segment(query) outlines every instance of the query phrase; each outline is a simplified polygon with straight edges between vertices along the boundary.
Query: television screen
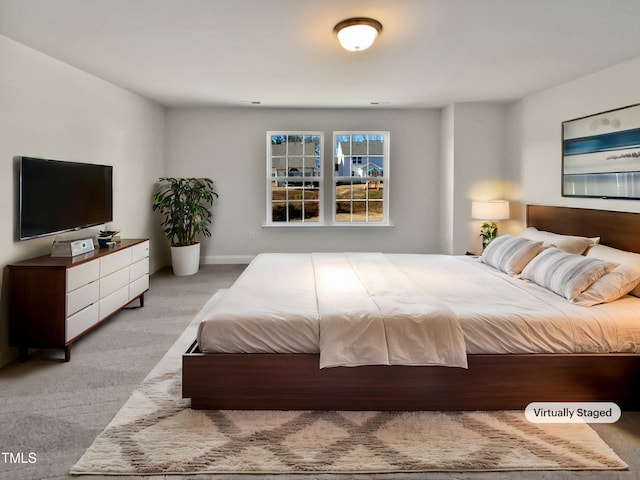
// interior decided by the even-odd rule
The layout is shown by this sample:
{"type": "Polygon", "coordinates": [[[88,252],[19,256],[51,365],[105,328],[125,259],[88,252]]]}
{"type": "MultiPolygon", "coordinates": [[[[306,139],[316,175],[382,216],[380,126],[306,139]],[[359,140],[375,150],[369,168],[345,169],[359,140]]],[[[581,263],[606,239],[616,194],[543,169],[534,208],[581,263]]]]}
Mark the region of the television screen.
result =
{"type": "Polygon", "coordinates": [[[102,165],[24,157],[19,157],[19,217],[18,221],[19,239],[24,240],[102,224],[113,220],[112,187],[113,167],[102,165]]]}

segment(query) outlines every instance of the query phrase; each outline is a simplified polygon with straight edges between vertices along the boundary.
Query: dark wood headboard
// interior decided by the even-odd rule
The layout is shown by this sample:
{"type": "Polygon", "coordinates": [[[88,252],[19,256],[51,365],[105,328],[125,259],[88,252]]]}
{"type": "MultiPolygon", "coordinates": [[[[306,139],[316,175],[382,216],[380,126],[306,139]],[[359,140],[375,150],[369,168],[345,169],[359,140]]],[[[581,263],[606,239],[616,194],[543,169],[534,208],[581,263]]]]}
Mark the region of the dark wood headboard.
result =
{"type": "Polygon", "coordinates": [[[623,212],[565,207],[526,205],[526,220],[527,226],[534,227],[538,229],[562,234],[592,237],[599,236],[601,244],[628,251],[640,253],[640,213],[623,212]]]}

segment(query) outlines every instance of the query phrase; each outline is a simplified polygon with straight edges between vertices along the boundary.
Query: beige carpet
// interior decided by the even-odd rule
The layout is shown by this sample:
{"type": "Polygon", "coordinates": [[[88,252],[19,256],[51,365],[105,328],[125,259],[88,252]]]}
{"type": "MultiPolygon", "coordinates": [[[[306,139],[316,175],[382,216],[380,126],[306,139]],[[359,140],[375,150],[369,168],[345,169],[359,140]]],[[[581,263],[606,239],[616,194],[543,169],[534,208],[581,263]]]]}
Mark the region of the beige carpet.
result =
{"type": "Polygon", "coordinates": [[[181,356],[195,336],[197,317],[71,470],[71,474],[128,475],[209,474],[384,473],[446,471],[573,470],[620,470],[628,467],[587,424],[530,424],[520,411],[498,412],[390,412],[198,411],[188,408],[189,403],[181,398],[181,356]]]}

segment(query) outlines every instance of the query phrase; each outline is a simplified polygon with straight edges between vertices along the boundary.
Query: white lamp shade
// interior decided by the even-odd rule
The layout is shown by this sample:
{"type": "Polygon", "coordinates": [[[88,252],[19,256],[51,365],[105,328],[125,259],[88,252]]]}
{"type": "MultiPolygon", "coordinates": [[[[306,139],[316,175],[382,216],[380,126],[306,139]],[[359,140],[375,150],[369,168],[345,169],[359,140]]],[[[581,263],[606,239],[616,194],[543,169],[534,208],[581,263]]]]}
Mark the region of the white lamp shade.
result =
{"type": "Polygon", "coordinates": [[[370,47],[374,42],[382,29],[382,25],[376,20],[364,17],[357,17],[344,20],[335,26],[334,31],[342,47],[349,51],[361,51],[370,47]]]}
{"type": "Polygon", "coordinates": [[[378,36],[378,33],[376,29],[368,25],[353,25],[344,28],[337,33],[338,39],[343,48],[350,51],[361,51],[370,47],[378,36]]]}
{"type": "Polygon", "coordinates": [[[473,219],[486,220],[502,220],[510,218],[509,207],[509,202],[505,200],[497,200],[495,201],[472,201],[472,210],[471,215],[473,219]]]}

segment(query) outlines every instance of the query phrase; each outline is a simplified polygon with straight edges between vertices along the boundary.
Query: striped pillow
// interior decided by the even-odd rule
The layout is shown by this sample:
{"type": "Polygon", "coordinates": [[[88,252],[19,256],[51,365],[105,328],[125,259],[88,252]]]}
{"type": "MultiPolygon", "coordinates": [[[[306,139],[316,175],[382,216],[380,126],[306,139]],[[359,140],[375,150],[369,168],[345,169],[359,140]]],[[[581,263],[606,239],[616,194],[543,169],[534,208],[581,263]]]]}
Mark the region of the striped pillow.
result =
{"type": "Polygon", "coordinates": [[[520,237],[514,237],[507,234],[498,237],[491,242],[486,248],[481,257],[481,261],[511,275],[516,275],[522,272],[523,268],[539,253],[542,247],[542,242],[537,242],[520,237]]]}
{"type": "Polygon", "coordinates": [[[552,247],[543,251],[526,266],[522,272],[522,277],[550,290],[570,300],[574,300],[579,294],[585,290],[598,279],[608,272],[614,269],[618,264],[598,259],[590,258],[575,254],[570,254],[556,247],[552,247]]]}
{"type": "Polygon", "coordinates": [[[589,307],[597,304],[606,303],[616,300],[630,292],[640,284],[640,271],[634,269],[625,265],[621,265],[604,275],[576,297],[572,302],[578,305],[589,307]]]}

